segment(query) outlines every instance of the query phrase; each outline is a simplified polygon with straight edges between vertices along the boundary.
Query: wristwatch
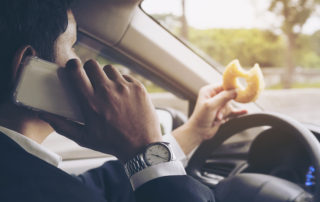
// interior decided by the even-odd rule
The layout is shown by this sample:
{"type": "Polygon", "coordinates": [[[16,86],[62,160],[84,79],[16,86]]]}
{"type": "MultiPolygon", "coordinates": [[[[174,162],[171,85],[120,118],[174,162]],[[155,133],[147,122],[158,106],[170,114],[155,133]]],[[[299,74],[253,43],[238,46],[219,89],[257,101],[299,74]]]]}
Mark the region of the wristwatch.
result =
{"type": "Polygon", "coordinates": [[[143,152],[137,155],[131,159],[127,161],[124,165],[126,173],[130,177],[136,173],[148,167],[162,163],[169,162],[175,159],[169,143],[165,142],[157,142],[155,143],[149,144],[143,152]]]}

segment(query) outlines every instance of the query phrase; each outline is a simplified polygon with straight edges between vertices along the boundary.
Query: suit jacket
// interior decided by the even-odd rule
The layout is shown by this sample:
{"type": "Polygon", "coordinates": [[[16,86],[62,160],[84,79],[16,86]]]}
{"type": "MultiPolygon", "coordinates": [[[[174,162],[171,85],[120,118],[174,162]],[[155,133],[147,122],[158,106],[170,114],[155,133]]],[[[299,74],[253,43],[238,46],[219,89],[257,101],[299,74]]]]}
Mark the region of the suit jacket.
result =
{"type": "Polygon", "coordinates": [[[213,194],[209,189],[192,178],[188,176],[171,176],[158,178],[142,185],[138,190],[133,191],[128,178],[126,175],[122,165],[117,161],[110,161],[98,168],[89,171],[79,176],[72,176],[36,157],[27,152],[12,140],[4,134],[0,133],[0,202],[86,202],[158,202],[183,202],[193,202],[197,201],[202,202],[214,201],[213,194]]]}

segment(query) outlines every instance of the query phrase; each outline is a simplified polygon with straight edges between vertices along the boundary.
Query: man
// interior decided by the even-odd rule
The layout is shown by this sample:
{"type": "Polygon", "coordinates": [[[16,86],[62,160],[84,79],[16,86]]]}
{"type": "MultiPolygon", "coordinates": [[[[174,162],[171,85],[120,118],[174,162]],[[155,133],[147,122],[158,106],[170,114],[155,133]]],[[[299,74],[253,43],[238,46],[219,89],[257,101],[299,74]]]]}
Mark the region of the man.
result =
{"type": "MultiPolygon", "coordinates": [[[[126,75],[121,75],[113,66],[107,66],[102,69],[96,62],[91,60],[82,65],[72,47],[76,41],[76,24],[71,8],[71,2],[67,0],[3,0],[0,9],[0,43],[2,48],[0,52],[0,64],[1,68],[0,81],[0,152],[2,161],[0,181],[0,201],[214,201],[213,196],[209,189],[185,174],[184,169],[180,162],[172,158],[148,166],[138,157],[154,146],[165,148],[167,152],[174,155],[174,151],[163,142],[158,121],[152,104],[143,86],[133,78],[126,75]],[[53,115],[40,114],[12,104],[11,94],[22,67],[23,61],[27,56],[36,56],[56,63],[61,66],[66,66],[66,70],[82,110],[85,120],[85,126],[53,115]],[[78,177],[73,177],[56,168],[57,161],[54,155],[42,148],[39,144],[54,130],[84,146],[99,151],[115,155],[120,161],[109,162],[78,177]],[[141,112],[145,117],[140,117],[141,112]]],[[[206,86],[200,91],[195,111],[187,123],[173,132],[174,140],[178,142],[183,151],[187,154],[204,140],[213,136],[221,123],[232,116],[246,113],[242,110],[236,112],[226,104],[237,95],[235,91],[225,91],[220,87],[206,86]]]]}

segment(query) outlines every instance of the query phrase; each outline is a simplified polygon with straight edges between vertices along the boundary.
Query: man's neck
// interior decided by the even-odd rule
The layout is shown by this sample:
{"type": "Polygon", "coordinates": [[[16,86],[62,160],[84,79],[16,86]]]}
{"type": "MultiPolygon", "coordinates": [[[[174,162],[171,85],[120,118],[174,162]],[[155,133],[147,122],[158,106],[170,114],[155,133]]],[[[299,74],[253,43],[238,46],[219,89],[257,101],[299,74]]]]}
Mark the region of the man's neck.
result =
{"type": "Polygon", "coordinates": [[[43,142],[43,141],[53,130],[50,126],[50,125],[43,121],[39,119],[37,113],[31,111],[8,103],[9,104],[2,104],[0,107],[0,125],[7,128],[15,131],[39,143],[39,144],[43,142]]]}

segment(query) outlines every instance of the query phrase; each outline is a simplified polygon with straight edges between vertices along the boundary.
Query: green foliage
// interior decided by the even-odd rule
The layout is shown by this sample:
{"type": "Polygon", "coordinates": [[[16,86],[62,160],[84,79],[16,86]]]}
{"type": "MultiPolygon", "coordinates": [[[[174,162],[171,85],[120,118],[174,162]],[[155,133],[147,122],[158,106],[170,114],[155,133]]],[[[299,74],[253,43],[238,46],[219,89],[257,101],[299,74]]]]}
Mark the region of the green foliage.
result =
{"type": "Polygon", "coordinates": [[[304,67],[305,68],[319,68],[320,66],[320,33],[319,31],[311,35],[304,35],[302,34],[298,36],[295,42],[296,44],[296,49],[294,54],[295,58],[295,62],[296,66],[304,67]]]}
{"type": "Polygon", "coordinates": [[[278,15],[283,17],[283,21],[282,26],[281,28],[284,33],[288,35],[291,35],[297,32],[295,29],[297,26],[301,31],[301,29],[313,12],[314,12],[315,6],[318,2],[319,1],[313,0],[272,0],[269,9],[269,11],[271,11],[278,15]]]}
{"type": "MultiPolygon", "coordinates": [[[[205,30],[189,29],[189,39],[192,44],[203,51],[209,56],[223,65],[227,65],[232,60],[238,58],[243,66],[248,67],[252,67],[255,63],[259,63],[261,67],[283,67],[285,64],[285,53],[286,45],[283,37],[266,30],[250,29],[209,29],[205,30]]],[[[305,68],[320,68],[320,31],[310,35],[299,35],[296,40],[296,48],[294,55],[296,65],[305,68]]]]}
{"type": "Polygon", "coordinates": [[[318,31],[317,31],[312,35],[310,41],[311,39],[310,45],[312,50],[319,56],[320,56],[320,30],[318,31]]]}
{"type": "Polygon", "coordinates": [[[272,0],[268,10],[283,18],[282,23],[281,29],[283,33],[287,38],[286,63],[286,79],[283,78],[283,83],[285,88],[290,88],[293,81],[293,70],[296,66],[298,57],[302,61],[308,62],[310,61],[312,62],[305,65],[312,66],[317,62],[317,57],[313,53],[309,51],[303,54],[297,54],[299,51],[296,46],[297,40],[301,33],[302,29],[304,25],[315,10],[317,4],[319,3],[318,0],[272,0]]]}
{"type": "Polygon", "coordinates": [[[195,45],[211,57],[222,64],[227,65],[232,59],[238,58],[243,66],[247,66],[250,67],[257,63],[264,67],[277,66],[281,66],[283,63],[283,57],[284,42],[282,37],[276,35],[269,31],[254,29],[215,29],[201,30],[191,29],[189,35],[189,40],[195,45]]]}

